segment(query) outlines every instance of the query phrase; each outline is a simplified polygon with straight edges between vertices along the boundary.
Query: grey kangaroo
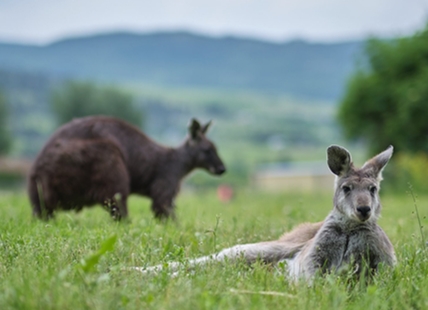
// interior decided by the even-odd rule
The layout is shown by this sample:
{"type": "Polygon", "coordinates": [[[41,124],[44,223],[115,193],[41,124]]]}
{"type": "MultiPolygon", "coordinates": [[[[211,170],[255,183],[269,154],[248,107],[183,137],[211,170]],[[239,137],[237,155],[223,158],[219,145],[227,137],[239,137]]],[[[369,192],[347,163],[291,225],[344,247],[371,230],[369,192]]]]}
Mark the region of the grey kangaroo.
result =
{"type": "MultiPolygon", "coordinates": [[[[309,280],[318,272],[323,273],[337,271],[345,267],[352,268],[353,272],[358,273],[366,267],[372,271],[376,270],[379,264],[393,266],[396,262],[393,246],[385,233],[377,224],[381,209],[380,199],[378,194],[382,171],[392,155],[393,150],[392,146],[366,162],[360,169],[354,167],[350,153],[340,146],[332,145],[327,150],[328,165],[331,171],[336,175],[334,199],[334,208],[322,223],[304,223],[298,226],[290,232],[286,233],[277,240],[257,243],[237,245],[223,250],[219,253],[191,260],[183,265],[186,269],[213,261],[225,261],[229,262],[239,259],[243,259],[250,264],[258,260],[273,264],[283,261],[287,262],[288,276],[293,279],[301,278],[309,280]]],[[[163,269],[164,265],[148,267],[131,267],[144,273],[158,272],[163,269]]],[[[167,265],[169,270],[176,271],[180,269],[181,263],[173,262],[167,265]]]]}
{"type": "Polygon", "coordinates": [[[29,176],[28,191],[34,215],[40,218],[49,219],[57,209],[80,211],[83,207],[101,203],[110,211],[113,218],[120,219],[128,216],[127,199],[129,194],[134,193],[150,197],[152,201],[152,210],[157,218],[174,217],[174,199],[179,191],[181,180],[195,168],[203,168],[215,175],[222,175],[226,169],[218,154],[215,145],[205,136],[211,122],[202,125],[195,119],[191,120],[188,137],[181,146],[174,148],[162,146],[152,140],[137,128],[119,119],[101,116],[92,116],[73,120],[59,128],[46,144],[34,162],[29,176]]]}

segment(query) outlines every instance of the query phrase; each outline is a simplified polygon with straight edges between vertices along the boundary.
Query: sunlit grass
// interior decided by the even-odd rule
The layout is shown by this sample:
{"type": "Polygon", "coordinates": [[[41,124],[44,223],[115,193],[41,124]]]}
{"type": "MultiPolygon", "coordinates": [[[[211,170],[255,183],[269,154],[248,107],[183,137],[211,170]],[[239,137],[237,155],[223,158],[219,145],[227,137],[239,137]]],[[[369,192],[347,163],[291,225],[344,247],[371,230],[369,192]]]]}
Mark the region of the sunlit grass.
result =
{"type": "MultiPolygon", "coordinates": [[[[397,251],[398,265],[394,270],[383,269],[369,285],[347,283],[333,276],[317,279],[312,286],[288,283],[282,274],[271,267],[258,264],[250,268],[241,264],[231,265],[212,264],[189,273],[183,272],[173,278],[164,271],[155,276],[143,276],[138,273],[123,271],[123,267],[138,265],[143,266],[205,255],[235,244],[273,239],[300,222],[322,220],[331,208],[332,200],[331,193],[303,194],[275,194],[259,193],[248,190],[238,191],[234,200],[226,204],[217,200],[214,191],[181,193],[177,202],[179,223],[161,224],[152,219],[148,200],[140,197],[130,197],[130,223],[114,223],[102,208],[96,207],[77,214],[70,212],[59,213],[54,221],[44,222],[33,219],[25,193],[0,193],[0,209],[2,213],[0,220],[0,309],[234,309],[424,309],[428,307],[428,253],[422,248],[420,229],[416,216],[412,197],[405,193],[389,194],[382,197],[383,209],[380,223],[392,241],[397,251]],[[86,265],[93,264],[88,268],[81,268],[86,265]]],[[[416,200],[422,226],[427,226],[428,196],[421,196],[416,200]]]]}

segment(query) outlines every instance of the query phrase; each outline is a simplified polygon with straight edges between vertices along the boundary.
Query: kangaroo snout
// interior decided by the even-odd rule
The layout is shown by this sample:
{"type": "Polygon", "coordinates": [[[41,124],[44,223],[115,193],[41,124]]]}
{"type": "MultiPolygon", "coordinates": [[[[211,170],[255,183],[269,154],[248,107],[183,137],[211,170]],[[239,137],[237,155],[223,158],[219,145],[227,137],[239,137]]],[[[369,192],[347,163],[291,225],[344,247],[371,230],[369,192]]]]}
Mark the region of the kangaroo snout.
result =
{"type": "Polygon", "coordinates": [[[222,166],[219,166],[215,168],[214,169],[214,174],[219,175],[221,175],[226,172],[226,169],[224,165],[220,165],[222,166]]]}
{"type": "Polygon", "coordinates": [[[356,208],[358,209],[357,210],[359,219],[363,221],[367,220],[370,216],[371,208],[368,206],[360,206],[356,208]]]}

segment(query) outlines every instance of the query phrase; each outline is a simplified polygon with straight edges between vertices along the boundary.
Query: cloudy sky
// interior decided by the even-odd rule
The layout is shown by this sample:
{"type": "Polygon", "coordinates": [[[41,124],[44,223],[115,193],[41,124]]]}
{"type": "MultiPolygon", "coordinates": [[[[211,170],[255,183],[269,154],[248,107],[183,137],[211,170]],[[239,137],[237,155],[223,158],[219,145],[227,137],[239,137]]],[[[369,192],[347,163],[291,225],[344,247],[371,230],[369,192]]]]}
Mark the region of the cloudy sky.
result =
{"type": "Polygon", "coordinates": [[[299,38],[315,41],[332,41],[362,38],[372,35],[381,36],[405,35],[423,27],[428,20],[428,0],[360,0],[356,1],[336,0],[148,0],[0,0],[0,41],[35,43],[47,43],[64,37],[118,30],[129,30],[137,32],[145,32],[157,30],[187,30],[214,35],[235,35],[281,41],[299,38]]]}

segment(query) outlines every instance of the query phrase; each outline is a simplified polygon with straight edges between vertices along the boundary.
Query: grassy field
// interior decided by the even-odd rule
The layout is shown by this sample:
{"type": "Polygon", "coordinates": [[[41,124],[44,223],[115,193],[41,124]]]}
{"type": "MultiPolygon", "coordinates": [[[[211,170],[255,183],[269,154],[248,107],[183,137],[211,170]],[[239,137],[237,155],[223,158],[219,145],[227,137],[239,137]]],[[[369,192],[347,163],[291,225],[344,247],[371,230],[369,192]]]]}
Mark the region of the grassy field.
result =
{"type": "MultiPolygon", "coordinates": [[[[131,223],[114,223],[100,207],[85,210],[81,213],[60,213],[55,220],[47,223],[31,219],[29,203],[23,192],[14,193],[0,192],[0,309],[280,309],[428,309],[428,252],[422,245],[421,233],[412,196],[406,193],[387,194],[382,197],[384,209],[380,223],[391,239],[397,252],[398,264],[394,270],[384,269],[367,285],[347,281],[343,278],[332,276],[316,279],[312,286],[304,284],[290,284],[277,269],[257,264],[250,268],[242,264],[229,265],[213,264],[190,273],[183,272],[173,279],[165,272],[151,276],[120,270],[124,267],[136,265],[142,266],[205,255],[235,244],[273,239],[300,222],[322,220],[331,208],[331,193],[315,194],[268,194],[241,190],[230,204],[221,203],[216,199],[214,191],[182,194],[177,201],[179,223],[160,224],[152,219],[148,200],[137,197],[130,198],[131,223]]],[[[416,201],[422,225],[427,227],[428,196],[419,196],[416,201]]]]}

